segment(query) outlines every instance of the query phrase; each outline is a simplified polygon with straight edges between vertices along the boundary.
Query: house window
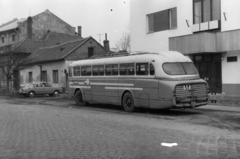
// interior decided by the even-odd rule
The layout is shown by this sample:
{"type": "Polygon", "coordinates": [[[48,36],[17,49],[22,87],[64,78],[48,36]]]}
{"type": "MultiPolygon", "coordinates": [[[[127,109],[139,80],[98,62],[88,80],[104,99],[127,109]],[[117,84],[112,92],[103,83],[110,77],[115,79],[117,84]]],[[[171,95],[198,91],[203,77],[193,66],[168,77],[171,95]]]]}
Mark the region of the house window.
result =
{"type": "Polygon", "coordinates": [[[28,81],[29,83],[33,82],[32,72],[28,72],[28,77],[29,77],[28,81]]]}
{"type": "Polygon", "coordinates": [[[14,43],[15,39],[15,34],[12,34],[12,40],[14,43]]]}
{"type": "Polygon", "coordinates": [[[148,32],[155,32],[167,30],[175,28],[177,28],[177,8],[173,8],[171,9],[165,10],[158,12],[147,15],[148,27],[148,32]]]}
{"type": "Polygon", "coordinates": [[[232,57],[227,57],[227,62],[237,62],[237,56],[230,56],[232,57]]]}
{"type": "Polygon", "coordinates": [[[52,71],[53,75],[52,73],[53,77],[53,83],[58,83],[58,70],[54,70],[52,71]]]}
{"type": "Polygon", "coordinates": [[[194,24],[203,23],[203,22],[207,22],[215,20],[220,20],[220,0],[193,0],[193,18],[194,24]]]}
{"type": "Polygon", "coordinates": [[[4,36],[2,36],[1,39],[2,39],[2,43],[6,42],[5,41],[4,36]]]}
{"type": "Polygon", "coordinates": [[[91,47],[89,48],[88,49],[88,58],[92,57],[94,53],[94,49],[95,48],[91,47]]]}
{"type": "Polygon", "coordinates": [[[42,71],[41,80],[41,81],[46,82],[47,82],[47,71],[42,71]]]}

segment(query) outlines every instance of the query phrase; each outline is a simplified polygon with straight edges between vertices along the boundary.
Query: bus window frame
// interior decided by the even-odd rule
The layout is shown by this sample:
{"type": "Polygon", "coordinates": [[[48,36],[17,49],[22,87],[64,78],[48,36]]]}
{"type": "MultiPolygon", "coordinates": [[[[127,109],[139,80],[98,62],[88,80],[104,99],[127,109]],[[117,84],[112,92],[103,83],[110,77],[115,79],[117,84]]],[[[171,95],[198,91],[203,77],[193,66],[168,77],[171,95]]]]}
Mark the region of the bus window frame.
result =
{"type": "Polygon", "coordinates": [[[68,77],[73,77],[72,67],[69,67],[68,72],[68,77]]]}
{"type": "MultiPolygon", "coordinates": [[[[150,75],[150,65],[149,65],[149,62],[135,63],[135,67],[136,67],[135,71],[136,71],[136,74],[137,76],[149,76],[150,75]],[[147,69],[145,69],[145,72],[146,72],[146,70],[147,70],[147,74],[138,74],[137,65],[141,65],[141,64],[144,64],[145,66],[147,66],[147,69]],[[148,64],[146,65],[146,64],[148,64]]],[[[146,67],[145,68],[146,68],[146,67]]]]}
{"type": "Polygon", "coordinates": [[[105,76],[119,76],[119,71],[120,73],[119,68],[119,64],[105,64],[104,67],[104,72],[105,76]],[[107,72],[107,71],[108,66],[111,66],[111,70],[110,68],[111,72],[110,74],[105,73],[107,72]],[[117,75],[116,73],[115,75],[113,70],[117,70],[117,75]],[[117,66],[117,69],[113,69],[115,68],[112,66],[117,66]]]}
{"type": "Polygon", "coordinates": [[[151,63],[149,63],[149,75],[151,76],[155,76],[155,71],[156,73],[154,65],[151,63]],[[153,69],[153,74],[151,74],[151,65],[153,69]]]}
{"type": "Polygon", "coordinates": [[[81,76],[92,76],[92,66],[86,65],[85,66],[81,66],[81,76]],[[86,74],[82,74],[84,73],[82,72],[83,68],[86,68],[86,74]],[[87,74],[88,72],[87,73],[88,69],[89,68],[91,69],[89,69],[91,74],[89,75],[87,74]]]}
{"type": "Polygon", "coordinates": [[[92,65],[92,76],[104,76],[105,74],[105,65],[92,65]],[[94,74],[94,68],[97,68],[97,74],[94,74]],[[102,72],[100,72],[100,66],[102,68],[102,72]],[[102,73],[103,73],[103,74],[102,75],[102,73]]]}
{"type": "Polygon", "coordinates": [[[72,67],[72,70],[73,74],[71,74],[75,77],[81,76],[81,66],[76,66],[72,67]],[[79,75],[75,75],[75,68],[79,67],[77,68],[79,68],[79,75]]]}
{"type": "Polygon", "coordinates": [[[165,74],[166,73],[168,75],[173,76],[177,76],[182,75],[186,76],[187,75],[195,75],[199,74],[193,62],[166,62],[162,64],[162,68],[165,74]],[[166,64],[177,64],[177,63],[181,64],[182,67],[184,72],[186,73],[184,74],[170,74],[165,71],[164,66],[166,64]],[[183,65],[182,64],[184,63],[192,63],[195,68],[196,72],[197,73],[188,74],[183,65]]]}
{"type": "Polygon", "coordinates": [[[119,65],[119,75],[122,76],[135,76],[136,75],[136,71],[134,70],[136,70],[136,66],[135,63],[122,63],[120,64],[119,65]],[[125,65],[125,74],[121,74],[121,66],[122,66],[125,65]],[[133,65],[132,69],[133,67],[134,71],[133,69],[133,74],[129,74],[130,71],[128,70],[130,70],[129,67],[130,65],[133,65]]]}

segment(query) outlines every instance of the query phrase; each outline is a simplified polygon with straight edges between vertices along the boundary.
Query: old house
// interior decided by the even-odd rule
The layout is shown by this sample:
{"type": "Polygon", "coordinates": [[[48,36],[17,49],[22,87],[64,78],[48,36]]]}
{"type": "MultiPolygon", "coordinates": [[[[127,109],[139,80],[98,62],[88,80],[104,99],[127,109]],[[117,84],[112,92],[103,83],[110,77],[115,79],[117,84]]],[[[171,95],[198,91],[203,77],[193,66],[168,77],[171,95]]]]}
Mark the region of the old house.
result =
{"type": "Polygon", "coordinates": [[[13,82],[13,79],[17,84],[19,80],[19,69],[18,65],[30,54],[36,50],[41,47],[45,47],[59,44],[76,39],[81,39],[81,37],[77,35],[75,31],[75,27],[71,26],[55,15],[48,10],[47,10],[39,14],[25,19],[14,19],[11,21],[4,24],[0,25],[0,82],[0,89],[6,86],[9,80],[11,85],[13,82]],[[12,60],[14,56],[18,60],[12,60]],[[14,61],[19,61],[15,63],[14,61]]]}
{"type": "Polygon", "coordinates": [[[61,44],[53,46],[41,48],[32,53],[27,59],[27,63],[26,64],[27,68],[21,71],[20,75],[21,77],[21,84],[23,85],[35,81],[44,81],[48,82],[53,85],[62,87],[67,89],[67,70],[68,66],[72,61],[84,59],[88,58],[94,55],[99,55],[106,54],[107,50],[105,47],[109,47],[107,42],[104,47],[100,44],[92,37],[86,37],[88,38],[83,38],[71,41],[61,44]]]}

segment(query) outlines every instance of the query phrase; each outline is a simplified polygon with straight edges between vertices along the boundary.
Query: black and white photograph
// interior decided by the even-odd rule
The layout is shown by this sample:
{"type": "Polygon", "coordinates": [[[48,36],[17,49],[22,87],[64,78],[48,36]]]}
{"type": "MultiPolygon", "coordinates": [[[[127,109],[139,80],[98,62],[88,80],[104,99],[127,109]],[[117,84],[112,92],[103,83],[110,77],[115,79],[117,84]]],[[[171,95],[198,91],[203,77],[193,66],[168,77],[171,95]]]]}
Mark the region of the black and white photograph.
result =
{"type": "Polygon", "coordinates": [[[240,58],[240,0],[0,0],[0,159],[240,159],[240,58]]]}

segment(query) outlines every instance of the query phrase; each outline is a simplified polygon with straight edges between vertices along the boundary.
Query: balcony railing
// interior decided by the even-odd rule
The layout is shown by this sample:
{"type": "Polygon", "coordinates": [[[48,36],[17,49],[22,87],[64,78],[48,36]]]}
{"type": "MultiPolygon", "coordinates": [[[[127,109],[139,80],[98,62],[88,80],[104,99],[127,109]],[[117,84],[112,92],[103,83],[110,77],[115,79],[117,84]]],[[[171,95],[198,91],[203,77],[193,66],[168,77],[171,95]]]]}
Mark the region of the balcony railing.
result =
{"type": "Polygon", "coordinates": [[[192,29],[193,32],[207,31],[209,30],[220,29],[220,22],[219,20],[215,20],[215,21],[204,22],[204,23],[193,24],[192,29]]]}

